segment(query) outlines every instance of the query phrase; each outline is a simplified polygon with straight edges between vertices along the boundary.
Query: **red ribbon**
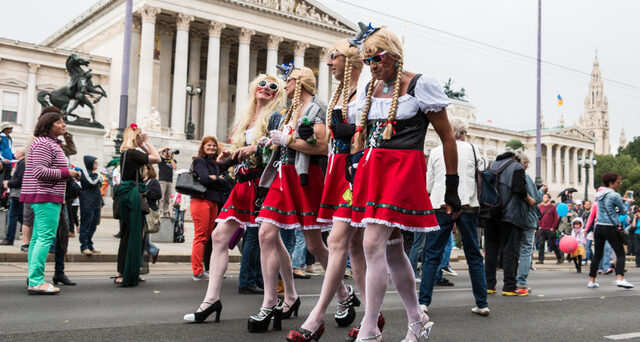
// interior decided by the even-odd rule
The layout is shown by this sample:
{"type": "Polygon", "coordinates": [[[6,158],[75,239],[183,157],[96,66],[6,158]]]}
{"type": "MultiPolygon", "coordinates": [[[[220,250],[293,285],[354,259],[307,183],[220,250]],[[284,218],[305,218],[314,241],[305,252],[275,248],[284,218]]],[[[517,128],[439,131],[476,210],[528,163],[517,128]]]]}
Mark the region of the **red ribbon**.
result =
{"type": "Polygon", "coordinates": [[[131,129],[136,130],[138,129],[138,125],[135,123],[131,123],[130,125],[131,129]]]}
{"type": "Polygon", "coordinates": [[[363,128],[361,126],[357,126],[356,128],[356,132],[363,132],[363,128]]]}
{"type": "Polygon", "coordinates": [[[393,134],[396,134],[395,126],[397,123],[397,121],[389,121],[385,122],[380,126],[385,127],[389,124],[393,125],[393,134]]]}

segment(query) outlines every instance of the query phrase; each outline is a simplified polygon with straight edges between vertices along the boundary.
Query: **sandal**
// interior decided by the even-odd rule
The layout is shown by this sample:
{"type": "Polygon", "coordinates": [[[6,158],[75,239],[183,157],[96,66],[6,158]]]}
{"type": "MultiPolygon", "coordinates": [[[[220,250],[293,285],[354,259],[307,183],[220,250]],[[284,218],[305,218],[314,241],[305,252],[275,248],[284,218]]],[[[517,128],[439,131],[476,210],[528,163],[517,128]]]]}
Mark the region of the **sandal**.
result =
{"type": "Polygon", "coordinates": [[[121,276],[117,276],[115,277],[111,277],[115,280],[113,280],[114,284],[121,284],[123,280],[123,277],[121,276]]]}
{"type": "Polygon", "coordinates": [[[60,289],[56,287],[49,283],[43,283],[37,286],[29,287],[27,289],[28,294],[33,295],[54,295],[59,293],[60,289]]]}

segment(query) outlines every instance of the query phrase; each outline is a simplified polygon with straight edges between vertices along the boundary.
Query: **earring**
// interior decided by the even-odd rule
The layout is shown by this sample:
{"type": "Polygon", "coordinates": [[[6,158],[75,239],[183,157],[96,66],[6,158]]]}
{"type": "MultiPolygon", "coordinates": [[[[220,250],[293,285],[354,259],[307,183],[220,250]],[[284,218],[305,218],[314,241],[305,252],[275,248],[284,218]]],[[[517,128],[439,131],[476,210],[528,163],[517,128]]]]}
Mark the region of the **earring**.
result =
{"type": "Polygon", "coordinates": [[[399,63],[397,61],[395,64],[396,67],[399,67],[399,63]]]}

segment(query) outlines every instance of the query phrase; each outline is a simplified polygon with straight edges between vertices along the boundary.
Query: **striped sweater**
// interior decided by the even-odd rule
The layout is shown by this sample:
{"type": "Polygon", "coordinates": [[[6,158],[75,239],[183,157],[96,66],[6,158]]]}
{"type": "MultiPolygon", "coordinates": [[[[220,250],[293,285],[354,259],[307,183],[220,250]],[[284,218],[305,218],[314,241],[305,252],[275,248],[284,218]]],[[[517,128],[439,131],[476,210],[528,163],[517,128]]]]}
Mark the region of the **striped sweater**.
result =
{"type": "Polygon", "coordinates": [[[40,203],[45,202],[64,203],[66,184],[66,179],[70,177],[68,161],[61,147],[61,141],[56,138],[48,136],[35,138],[28,150],[26,166],[23,181],[20,198],[20,202],[31,203],[40,203]]]}

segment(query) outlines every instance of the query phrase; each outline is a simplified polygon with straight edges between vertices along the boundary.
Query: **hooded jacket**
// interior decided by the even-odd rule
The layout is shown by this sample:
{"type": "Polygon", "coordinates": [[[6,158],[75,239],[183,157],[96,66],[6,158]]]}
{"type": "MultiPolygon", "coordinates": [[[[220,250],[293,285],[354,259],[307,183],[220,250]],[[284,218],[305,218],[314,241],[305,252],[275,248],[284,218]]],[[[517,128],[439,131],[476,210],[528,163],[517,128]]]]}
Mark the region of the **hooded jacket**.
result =
{"type": "Polygon", "coordinates": [[[529,208],[528,211],[527,224],[526,228],[530,229],[534,229],[538,227],[539,210],[537,209],[537,205],[542,202],[543,196],[543,191],[537,188],[534,182],[529,175],[525,173],[527,189],[527,193],[535,200],[536,206],[529,208]]]}
{"type": "Polygon", "coordinates": [[[582,219],[582,218],[577,217],[579,218],[574,218],[571,223],[571,226],[573,229],[571,233],[571,236],[575,238],[578,243],[579,246],[585,246],[586,242],[586,236],[584,227],[584,223],[582,219]],[[580,223],[580,227],[576,229],[577,228],[573,228],[575,222],[579,222],[580,223]]]}
{"type": "Polygon", "coordinates": [[[619,194],[612,189],[607,187],[597,192],[596,199],[598,202],[598,209],[596,223],[597,225],[614,226],[620,225],[619,215],[626,214],[630,206],[630,202],[623,202],[620,194],[619,194]],[[616,212],[616,207],[619,210],[616,212]]]}
{"type": "Polygon", "coordinates": [[[83,209],[101,209],[102,197],[100,191],[102,184],[101,178],[99,174],[93,171],[93,165],[97,158],[86,154],[83,158],[85,169],[81,171],[82,175],[80,180],[82,189],[79,194],[80,208],[83,209]]]}
{"type": "Polygon", "coordinates": [[[511,152],[505,152],[497,157],[495,161],[491,163],[490,170],[497,170],[507,163],[512,162],[499,174],[498,181],[498,191],[500,196],[502,209],[502,216],[499,220],[503,222],[507,222],[519,227],[524,228],[528,226],[528,208],[525,199],[527,195],[525,174],[523,166],[514,160],[515,154],[511,152]]]}

